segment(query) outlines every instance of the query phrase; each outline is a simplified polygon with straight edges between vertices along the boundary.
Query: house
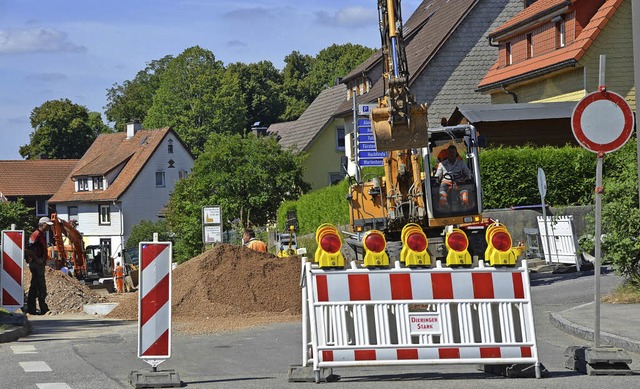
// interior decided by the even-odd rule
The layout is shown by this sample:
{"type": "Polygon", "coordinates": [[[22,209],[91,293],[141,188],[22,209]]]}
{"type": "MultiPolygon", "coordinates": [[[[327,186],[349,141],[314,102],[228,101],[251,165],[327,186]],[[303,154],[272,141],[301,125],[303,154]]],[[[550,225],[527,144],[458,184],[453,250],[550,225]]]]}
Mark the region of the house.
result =
{"type": "MultiPolygon", "coordinates": [[[[523,106],[527,103],[543,103],[550,107],[559,102],[575,104],[587,94],[598,90],[600,55],[606,55],[606,88],[623,96],[635,111],[635,99],[631,12],[631,0],[538,0],[490,33],[488,37],[491,44],[497,46],[498,58],[478,84],[477,91],[491,98],[491,103],[523,106]]],[[[490,138],[529,137],[545,144],[575,143],[569,121],[558,125],[520,126],[520,121],[516,120],[510,124],[496,128],[486,127],[483,134],[490,138]]]]}
{"type": "Polygon", "coordinates": [[[303,179],[311,185],[312,189],[322,188],[342,179],[344,175],[341,171],[340,158],[345,155],[345,126],[343,120],[334,120],[333,115],[336,109],[346,99],[346,87],[342,84],[324,89],[296,121],[272,124],[267,131],[280,137],[279,144],[284,148],[289,148],[307,153],[308,157],[305,162],[305,173],[303,179]]]}
{"type": "Polygon", "coordinates": [[[8,160],[0,161],[0,201],[16,201],[21,198],[26,206],[34,209],[35,217],[48,216],[55,211],[55,207],[49,203],[50,198],[57,192],[65,179],[80,160],[74,159],[55,160],[51,159],[42,159],[38,160],[8,160]]]}
{"type": "Polygon", "coordinates": [[[136,121],[127,125],[127,131],[111,134],[102,134],[97,138],[65,180],[60,188],[50,201],[55,204],[60,218],[77,222],[77,230],[83,234],[85,245],[96,245],[107,246],[112,256],[117,255],[123,248],[133,226],[144,220],[156,221],[168,201],[177,180],[187,176],[192,169],[194,158],[175,132],[168,128],[152,130],[143,130],[140,123],[136,121]]]}
{"type": "MultiPolygon", "coordinates": [[[[523,0],[425,0],[405,22],[403,33],[410,76],[409,85],[418,102],[429,104],[429,126],[439,126],[441,118],[450,116],[455,107],[461,104],[490,104],[490,97],[474,92],[477,85],[492,65],[493,48],[487,45],[486,35],[511,18],[523,9],[523,0]]],[[[384,94],[382,56],[380,49],[341,80],[342,87],[334,87],[324,91],[297,121],[271,125],[268,131],[278,133],[281,137],[280,143],[284,145],[296,144],[296,148],[309,153],[306,178],[316,190],[344,176],[340,172],[340,157],[347,154],[351,161],[349,171],[352,176],[355,171],[353,146],[354,108],[361,104],[376,103],[384,94]],[[340,140],[342,134],[346,134],[346,140],[340,140]],[[334,110],[326,116],[332,106],[334,110]],[[337,99],[329,102],[329,98],[337,99]]]]}

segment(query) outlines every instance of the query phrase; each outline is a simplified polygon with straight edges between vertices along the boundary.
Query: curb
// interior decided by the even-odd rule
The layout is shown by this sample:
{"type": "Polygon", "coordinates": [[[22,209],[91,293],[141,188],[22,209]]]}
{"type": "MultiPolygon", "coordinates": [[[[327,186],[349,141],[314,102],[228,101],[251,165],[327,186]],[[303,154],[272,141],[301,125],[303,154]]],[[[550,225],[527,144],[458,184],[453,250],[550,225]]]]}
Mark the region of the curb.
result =
{"type": "Polygon", "coordinates": [[[4,331],[0,333],[0,343],[4,343],[13,342],[19,339],[19,338],[27,336],[30,332],[30,323],[26,319],[26,324],[21,326],[13,326],[13,328],[4,331]]]}
{"type": "MultiPolygon", "coordinates": [[[[555,327],[565,332],[585,340],[594,341],[594,330],[572,322],[566,319],[559,314],[550,312],[549,315],[549,322],[555,327]]],[[[640,342],[636,340],[621,336],[601,331],[600,336],[602,343],[612,346],[624,349],[629,352],[640,353],[640,342]]]]}

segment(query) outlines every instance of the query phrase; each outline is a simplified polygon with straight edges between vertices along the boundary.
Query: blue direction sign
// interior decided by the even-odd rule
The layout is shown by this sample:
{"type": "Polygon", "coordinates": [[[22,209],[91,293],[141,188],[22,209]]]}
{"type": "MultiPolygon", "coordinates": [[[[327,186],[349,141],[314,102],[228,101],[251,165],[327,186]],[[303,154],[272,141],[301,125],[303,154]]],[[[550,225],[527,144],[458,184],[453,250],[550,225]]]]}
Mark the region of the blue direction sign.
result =
{"type": "Polygon", "coordinates": [[[358,155],[360,159],[383,158],[386,156],[386,152],[370,151],[359,151],[359,155],[358,155]]]}
{"type": "Polygon", "coordinates": [[[371,127],[371,123],[370,119],[358,119],[358,126],[362,126],[371,127]]]}
{"type": "Polygon", "coordinates": [[[384,166],[383,159],[360,159],[359,162],[360,166],[384,166]]]}
{"type": "Polygon", "coordinates": [[[375,142],[374,136],[372,135],[359,135],[358,138],[358,142],[367,142],[372,143],[370,142],[375,142]]]}
{"type": "Polygon", "coordinates": [[[376,147],[375,143],[359,143],[358,148],[359,150],[363,150],[376,151],[376,147]]]}
{"type": "Polygon", "coordinates": [[[371,127],[358,127],[358,134],[364,135],[365,134],[373,134],[371,127]]]}

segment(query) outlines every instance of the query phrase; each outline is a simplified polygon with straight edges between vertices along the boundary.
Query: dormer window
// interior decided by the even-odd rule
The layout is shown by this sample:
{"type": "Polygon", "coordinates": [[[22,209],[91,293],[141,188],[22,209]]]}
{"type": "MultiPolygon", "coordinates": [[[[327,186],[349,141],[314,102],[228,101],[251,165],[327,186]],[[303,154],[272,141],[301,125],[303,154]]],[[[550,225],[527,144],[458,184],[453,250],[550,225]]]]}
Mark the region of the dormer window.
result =
{"type": "Polygon", "coordinates": [[[533,56],[533,35],[532,33],[528,33],[526,36],[527,50],[527,59],[532,58],[533,56]]]}
{"type": "Polygon", "coordinates": [[[556,48],[561,48],[565,47],[566,42],[565,27],[565,23],[564,19],[560,16],[553,18],[553,22],[555,23],[556,33],[556,48]]]}
{"type": "Polygon", "coordinates": [[[507,42],[505,45],[505,62],[507,66],[512,65],[513,63],[513,59],[511,47],[511,42],[507,42]]]}
{"type": "Polygon", "coordinates": [[[77,181],[77,190],[80,192],[89,190],[88,180],[89,179],[85,177],[83,178],[79,178],[77,181]]]}
{"type": "Polygon", "coordinates": [[[173,140],[171,139],[169,139],[167,143],[167,150],[169,154],[173,154],[173,140]]]}

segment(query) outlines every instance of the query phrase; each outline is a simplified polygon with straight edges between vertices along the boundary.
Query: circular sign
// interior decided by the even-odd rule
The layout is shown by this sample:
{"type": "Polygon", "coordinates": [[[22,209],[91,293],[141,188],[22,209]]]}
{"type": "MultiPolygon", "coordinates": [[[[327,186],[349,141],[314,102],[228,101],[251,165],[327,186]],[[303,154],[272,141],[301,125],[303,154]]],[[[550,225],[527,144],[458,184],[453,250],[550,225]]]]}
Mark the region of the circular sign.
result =
{"type": "Polygon", "coordinates": [[[547,189],[546,177],[543,169],[542,168],[538,168],[538,188],[542,199],[544,199],[546,195],[547,189]]]}
{"type": "Polygon", "coordinates": [[[632,110],[624,98],[613,92],[604,90],[591,93],[578,102],[572,114],[571,120],[572,130],[575,138],[585,149],[598,153],[609,153],[621,148],[629,139],[634,129],[634,118],[632,110]]]}

